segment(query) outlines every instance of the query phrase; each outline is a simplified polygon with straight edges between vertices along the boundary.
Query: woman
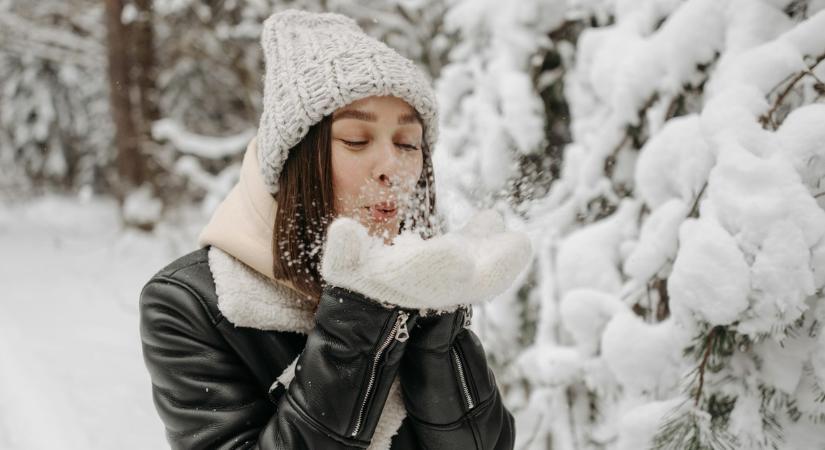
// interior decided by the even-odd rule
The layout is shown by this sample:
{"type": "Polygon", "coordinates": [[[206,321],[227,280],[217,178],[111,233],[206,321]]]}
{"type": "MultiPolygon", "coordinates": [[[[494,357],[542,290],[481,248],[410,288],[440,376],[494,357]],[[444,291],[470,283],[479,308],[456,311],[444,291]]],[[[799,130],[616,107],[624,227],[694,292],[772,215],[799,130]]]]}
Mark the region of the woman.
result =
{"type": "Polygon", "coordinates": [[[512,415],[505,409],[479,339],[468,327],[471,306],[504,291],[526,264],[531,250],[524,235],[505,232],[500,217],[490,212],[480,213],[463,229],[445,234],[437,227],[430,152],[436,137],[436,105],[430,85],[413,63],[367,35],[350,19],[340,15],[284,11],[265,20],[262,40],[266,61],[264,108],[257,136],[247,147],[239,181],[199,236],[202,248],[178,259],[156,274],[145,286],[140,298],[142,350],[152,379],[154,400],[172,448],[336,449],[341,448],[410,449],[512,449],[515,433],[512,415]]]}

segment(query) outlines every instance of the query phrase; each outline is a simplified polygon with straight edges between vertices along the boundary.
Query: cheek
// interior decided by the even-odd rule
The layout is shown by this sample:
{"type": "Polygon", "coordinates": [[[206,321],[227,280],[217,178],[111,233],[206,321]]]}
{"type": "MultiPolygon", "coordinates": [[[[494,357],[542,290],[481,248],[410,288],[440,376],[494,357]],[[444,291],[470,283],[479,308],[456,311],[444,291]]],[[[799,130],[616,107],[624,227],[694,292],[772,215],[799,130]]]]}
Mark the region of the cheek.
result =
{"type": "Polygon", "coordinates": [[[337,213],[342,213],[347,211],[358,204],[358,200],[365,177],[363,173],[363,166],[353,155],[349,154],[345,151],[337,151],[333,148],[332,153],[332,165],[333,191],[335,199],[335,209],[337,213]]]}
{"type": "Polygon", "coordinates": [[[410,186],[415,186],[416,182],[420,179],[423,171],[423,156],[421,152],[417,152],[417,155],[411,157],[409,161],[405,165],[405,177],[407,181],[410,186]]]}

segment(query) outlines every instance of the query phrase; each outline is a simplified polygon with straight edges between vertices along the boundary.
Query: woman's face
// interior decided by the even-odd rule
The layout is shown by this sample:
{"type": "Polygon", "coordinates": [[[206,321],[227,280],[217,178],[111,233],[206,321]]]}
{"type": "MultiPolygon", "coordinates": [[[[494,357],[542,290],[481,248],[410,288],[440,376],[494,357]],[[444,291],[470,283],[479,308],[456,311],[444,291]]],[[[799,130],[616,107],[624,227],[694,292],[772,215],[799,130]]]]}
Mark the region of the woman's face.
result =
{"type": "Polygon", "coordinates": [[[398,234],[401,219],[413,208],[412,200],[415,187],[423,169],[423,128],[411,106],[397,97],[385,96],[372,96],[354,102],[335,111],[332,118],[332,156],[333,187],[336,214],[355,218],[368,229],[371,235],[383,237],[387,244],[398,234]]]}

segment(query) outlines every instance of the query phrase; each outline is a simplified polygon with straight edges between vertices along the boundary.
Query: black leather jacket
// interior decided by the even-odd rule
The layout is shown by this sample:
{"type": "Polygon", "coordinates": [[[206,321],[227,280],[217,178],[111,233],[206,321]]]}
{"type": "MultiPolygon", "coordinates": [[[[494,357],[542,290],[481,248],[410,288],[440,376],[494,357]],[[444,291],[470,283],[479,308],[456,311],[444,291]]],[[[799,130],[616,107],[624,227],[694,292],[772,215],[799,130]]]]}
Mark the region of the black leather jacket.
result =
{"type": "Polygon", "coordinates": [[[154,404],[165,426],[168,441],[174,449],[335,449],[366,448],[369,444],[393,379],[398,372],[407,415],[392,442],[391,449],[512,449],[515,435],[513,417],[502,404],[492,371],[488,367],[481,343],[473,332],[464,327],[464,310],[433,317],[420,317],[415,311],[385,308],[355,292],[329,287],[324,291],[315,316],[315,326],[308,336],[296,333],[237,327],[224,318],[218,308],[214,282],[208,264],[207,247],[178,259],[156,274],[145,286],[140,296],[141,332],[144,359],[151,376],[154,404]],[[274,381],[298,355],[300,368],[287,389],[269,390],[274,381]]]}

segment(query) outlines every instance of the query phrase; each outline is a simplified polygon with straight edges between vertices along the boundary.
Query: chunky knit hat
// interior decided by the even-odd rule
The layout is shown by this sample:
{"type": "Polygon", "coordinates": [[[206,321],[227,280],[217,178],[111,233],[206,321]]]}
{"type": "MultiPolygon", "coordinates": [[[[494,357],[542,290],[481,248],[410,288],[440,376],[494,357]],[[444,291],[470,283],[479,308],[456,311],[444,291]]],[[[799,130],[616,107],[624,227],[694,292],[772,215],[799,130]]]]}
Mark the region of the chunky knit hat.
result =
{"type": "Polygon", "coordinates": [[[277,182],[290,148],[298,144],[312,126],[337,109],[365,97],[390,95],[403,99],[415,109],[422,118],[425,131],[424,138],[430,149],[434,149],[437,133],[437,106],[434,92],[427,76],[410,60],[402,56],[385,44],[365,34],[355,21],[343,15],[332,13],[315,13],[293,10],[287,10],[271,15],[264,23],[261,41],[265,57],[264,104],[258,132],[258,157],[267,187],[273,195],[278,189],[277,182]]]}

